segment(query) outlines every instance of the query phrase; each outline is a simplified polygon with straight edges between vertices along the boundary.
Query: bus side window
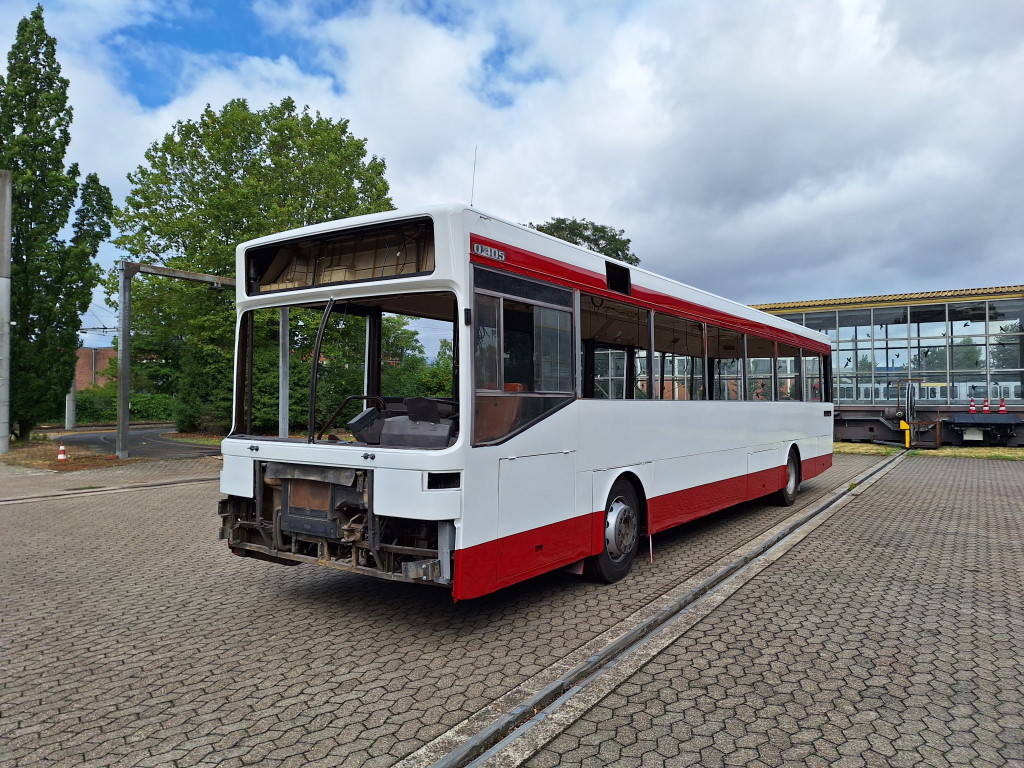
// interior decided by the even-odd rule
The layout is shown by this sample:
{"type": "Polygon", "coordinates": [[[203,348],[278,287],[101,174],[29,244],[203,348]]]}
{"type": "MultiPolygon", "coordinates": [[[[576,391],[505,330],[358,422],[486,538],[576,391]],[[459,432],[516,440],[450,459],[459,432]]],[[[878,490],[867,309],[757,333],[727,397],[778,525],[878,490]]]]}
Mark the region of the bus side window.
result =
{"type": "Polygon", "coordinates": [[[800,351],[797,347],[782,343],[778,343],[778,355],[776,365],[779,399],[790,401],[803,399],[803,387],[801,382],[800,361],[800,351]]]}
{"type": "Polygon", "coordinates": [[[741,384],[742,380],[743,342],[742,334],[708,325],[707,330],[707,346],[708,368],[711,375],[711,400],[742,400],[741,384]]]}
{"type": "Polygon", "coordinates": [[[541,419],[574,397],[572,292],[558,287],[477,269],[474,274],[478,289],[475,297],[474,404],[473,439],[477,444],[500,440],[541,419]],[[495,294],[481,293],[481,288],[495,294]]]}
{"type": "MultiPolygon", "coordinates": [[[[821,356],[806,350],[802,350],[802,365],[805,401],[822,401],[822,371],[821,356]]],[[[839,387],[840,399],[853,399],[853,388],[839,387]]]]}
{"type": "Polygon", "coordinates": [[[704,361],[704,330],[701,323],[660,313],[656,313],[654,321],[655,367],[654,374],[656,399],[679,400],[701,400],[705,398],[704,361]]]}
{"type": "Polygon", "coordinates": [[[746,335],[746,381],[747,390],[745,399],[753,401],[770,401],[774,400],[773,373],[776,366],[775,342],[753,335],[746,335]]]}
{"type": "Polygon", "coordinates": [[[647,363],[649,352],[648,311],[624,303],[582,293],[580,297],[581,316],[580,323],[583,348],[583,397],[599,399],[648,399],[647,363]]]}

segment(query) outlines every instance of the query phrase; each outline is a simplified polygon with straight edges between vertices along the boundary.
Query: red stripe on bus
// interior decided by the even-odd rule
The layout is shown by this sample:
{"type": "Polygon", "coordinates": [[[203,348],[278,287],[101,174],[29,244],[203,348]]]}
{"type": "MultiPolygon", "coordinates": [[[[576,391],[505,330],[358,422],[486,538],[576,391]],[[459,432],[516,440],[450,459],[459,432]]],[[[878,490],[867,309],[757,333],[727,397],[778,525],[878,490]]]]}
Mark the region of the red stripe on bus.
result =
{"type": "MultiPolygon", "coordinates": [[[[589,514],[456,551],[453,590],[455,600],[478,597],[538,575],[576,562],[588,556],[600,553],[603,546],[604,509],[589,514]]],[[[785,481],[785,467],[779,467],[705,484],[648,499],[648,520],[650,533],[656,533],[705,516],[742,502],[759,498],[782,488],[785,481]]],[[[821,474],[833,464],[831,454],[801,461],[801,479],[805,480],[821,474]]]]}
{"type": "Polygon", "coordinates": [[[765,337],[825,354],[830,354],[831,348],[827,345],[786,330],[734,315],[641,286],[633,285],[631,296],[607,290],[605,275],[477,235],[471,235],[471,245],[478,243],[505,252],[505,261],[497,261],[470,252],[471,262],[537,279],[587,291],[596,295],[641,306],[655,311],[662,310],[714,325],[765,337]]]}
{"type": "Polygon", "coordinates": [[[696,519],[748,500],[755,499],[782,488],[785,480],[785,467],[778,467],[694,487],[652,498],[648,502],[648,516],[650,532],[655,533],[696,519]]]}
{"type": "Polygon", "coordinates": [[[592,553],[590,536],[587,532],[591,527],[592,514],[555,523],[465,549],[456,550],[453,585],[453,596],[455,600],[475,598],[580,560],[592,553]]]}
{"type": "Polygon", "coordinates": [[[815,457],[801,461],[801,480],[806,480],[818,476],[831,467],[833,462],[833,455],[830,453],[823,456],[815,457]]]}

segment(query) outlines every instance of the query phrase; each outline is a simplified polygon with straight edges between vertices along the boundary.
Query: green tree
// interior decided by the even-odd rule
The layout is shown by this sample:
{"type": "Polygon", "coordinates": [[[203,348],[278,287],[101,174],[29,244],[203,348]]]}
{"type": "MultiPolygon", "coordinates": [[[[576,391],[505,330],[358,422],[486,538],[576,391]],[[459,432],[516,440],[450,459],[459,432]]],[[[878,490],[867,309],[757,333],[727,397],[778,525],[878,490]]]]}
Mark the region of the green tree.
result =
{"type": "Polygon", "coordinates": [[[624,230],[618,230],[610,226],[600,225],[585,219],[553,218],[539,225],[529,223],[529,227],[563,240],[584,247],[613,259],[633,265],[639,265],[641,259],[630,251],[631,240],[624,237],[624,230]]]}
{"type": "Polygon", "coordinates": [[[0,77],[0,166],[12,171],[11,356],[11,419],[20,440],[27,440],[35,424],[58,409],[73,380],[82,313],[87,309],[101,274],[94,260],[100,243],[110,235],[109,223],[113,208],[110,192],[92,173],[79,185],[79,165],[64,166],[73,114],[67,98],[68,80],[62,76],[56,56],[56,40],[46,32],[41,5],[18,24],[15,42],[8,55],[7,78],[0,77]],[[77,199],[79,203],[73,222],[70,242],[61,239],[61,232],[69,222],[77,199]]]}
{"type": "MultiPolygon", "coordinates": [[[[246,240],[303,225],[392,209],[383,160],[366,154],[366,141],[350,134],[347,120],[328,119],[287,99],[255,112],[244,99],[232,100],[218,112],[207,106],[198,120],[180,120],[164,138],[145,151],[145,163],[127,176],[133,185],[124,205],[115,212],[115,221],[122,234],[114,241],[136,260],[209,274],[233,276],[235,245],[246,240]]],[[[176,389],[181,407],[177,420],[181,429],[222,428],[230,422],[234,318],[233,293],[181,281],[147,278],[133,288],[133,330],[149,334],[156,344],[164,344],[178,371],[176,389]]],[[[117,289],[114,275],[108,279],[108,294],[117,289]]]]}
{"type": "Polygon", "coordinates": [[[429,363],[422,379],[427,396],[445,398],[453,396],[454,366],[454,350],[452,341],[448,339],[440,339],[438,352],[434,360],[429,363]]]}

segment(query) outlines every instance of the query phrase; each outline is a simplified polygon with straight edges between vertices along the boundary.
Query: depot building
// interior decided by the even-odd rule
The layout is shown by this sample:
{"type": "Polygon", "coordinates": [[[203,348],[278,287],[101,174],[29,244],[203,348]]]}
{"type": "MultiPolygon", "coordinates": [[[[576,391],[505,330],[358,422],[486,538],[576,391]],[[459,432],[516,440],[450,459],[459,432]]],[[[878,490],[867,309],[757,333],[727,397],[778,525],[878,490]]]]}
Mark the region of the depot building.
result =
{"type": "Polygon", "coordinates": [[[832,342],[833,399],[836,405],[836,440],[903,440],[897,423],[906,406],[909,387],[916,421],[933,425],[929,438],[947,444],[979,442],[1024,445],[1024,322],[1024,285],[760,304],[754,307],[828,334],[832,342]],[[969,419],[972,398],[977,418],[969,419]]]}

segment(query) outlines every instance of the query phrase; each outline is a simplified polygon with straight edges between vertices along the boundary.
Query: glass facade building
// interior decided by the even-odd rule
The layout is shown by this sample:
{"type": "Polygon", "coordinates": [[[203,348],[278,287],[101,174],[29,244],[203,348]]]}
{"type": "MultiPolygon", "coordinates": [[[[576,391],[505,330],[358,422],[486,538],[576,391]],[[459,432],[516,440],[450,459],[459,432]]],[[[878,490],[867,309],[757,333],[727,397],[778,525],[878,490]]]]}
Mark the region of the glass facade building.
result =
{"type": "Polygon", "coordinates": [[[918,406],[966,406],[973,396],[979,408],[986,396],[994,406],[1004,399],[1008,407],[1024,405],[1024,286],[828,300],[799,303],[759,305],[755,307],[828,334],[833,344],[834,401],[839,405],[895,405],[901,388],[909,379],[918,383],[918,406]]]}

